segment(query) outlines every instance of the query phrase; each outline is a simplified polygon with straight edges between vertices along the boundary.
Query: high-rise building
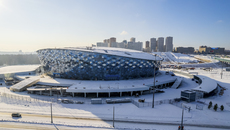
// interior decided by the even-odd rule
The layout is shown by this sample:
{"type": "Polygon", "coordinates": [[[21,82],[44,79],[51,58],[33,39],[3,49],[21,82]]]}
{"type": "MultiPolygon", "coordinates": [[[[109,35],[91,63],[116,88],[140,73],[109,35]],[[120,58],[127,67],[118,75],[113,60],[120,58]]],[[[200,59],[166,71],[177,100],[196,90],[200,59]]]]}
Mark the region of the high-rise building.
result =
{"type": "Polygon", "coordinates": [[[159,37],[157,41],[157,51],[160,52],[164,52],[164,38],[163,37],[159,37]]]}
{"type": "Polygon", "coordinates": [[[114,47],[115,44],[113,43],[116,43],[116,38],[115,37],[111,37],[109,40],[109,47],[114,47]]]}
{"type": "Polygon", "coordinates": [[[173,50],[173,37],[166,37],[165,43],[166,47],[165,49],[167,49],[164,51],[168,52],[172,52],[173,50]]]}
{"type": "Polygon", "coordinates": [[[130,40],[130,42],[135,42],[135,38],[133,36],[130,40]]]}
{"type": "Polygon", "coordinates": [[[151,47],[151,51],[156,51],[157,44],[156,39],[157,38],[151,38],[150,41],[151,47]]]}
{"type": "Polygon", "coordinates": [[[146,41],[145,46],[145,48],[148,48],[149,46],[149,41],[146,41]]]}

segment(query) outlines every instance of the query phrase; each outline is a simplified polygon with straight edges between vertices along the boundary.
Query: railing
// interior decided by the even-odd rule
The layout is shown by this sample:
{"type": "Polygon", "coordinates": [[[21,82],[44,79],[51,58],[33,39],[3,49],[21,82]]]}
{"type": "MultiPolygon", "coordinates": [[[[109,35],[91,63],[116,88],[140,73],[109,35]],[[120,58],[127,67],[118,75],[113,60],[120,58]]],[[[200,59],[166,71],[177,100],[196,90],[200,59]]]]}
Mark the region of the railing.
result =
{"type": "MultiPolygon", "coordinates": [[[[154,104],[155,105],[167,104],[171,104],[178,107],[182,108],[182,103],[181,103],[177,101],[175,100],[177,99],[164,99],[166,100],[155,101],[154,104]]],[[[133,104],[139,108],[140,107],[151,107],[152,106],[152,102],[140,102],[136,101],[133,99],[131,99],[133,104]]]]}

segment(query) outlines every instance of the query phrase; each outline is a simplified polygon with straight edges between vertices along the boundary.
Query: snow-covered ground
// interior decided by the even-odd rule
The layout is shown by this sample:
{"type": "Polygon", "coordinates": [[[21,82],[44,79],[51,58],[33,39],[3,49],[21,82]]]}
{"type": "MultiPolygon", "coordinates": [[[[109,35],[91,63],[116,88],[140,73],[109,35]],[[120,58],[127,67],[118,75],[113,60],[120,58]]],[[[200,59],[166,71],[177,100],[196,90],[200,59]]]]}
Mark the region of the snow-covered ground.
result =
{"type": "MultiPolygon", "coordinates": [[[[137,108],[134,104],[130,103],[122,104],[100,104],[96,105],[90,104],[90,98],[74,97],[64,97],[68,99],[79,100],[84,100],[86,104],[67,104],[53,103],[54,123],[61,125],[82,126],[93,128],[111,128],[112,123],[111,123],[113,111],[113,107],[115,107],[115,120],[119,120],[124,122],[123,126],[116,123],[115,128],[129,128],[133,129],[137,128],[144,129],[148,129],[152,128],[152,125],[147,125],[140,123],[142,125],[133,125],[129,123],[125,124],[125,121],[141,122],[158,123],[168,123],[174,125],[165,129],[176,129],[180,123],[182,110],[181,108],[175,105],[167,104],[155,105],[155,109],[150,106],[137,108]],[[58,119],[59,116],[71,118],[81,118],[100,119],[105,121],[100,122],[96,123],[88,122],[81,122],[76,123],[76,119],[58,119]]],[[[223,79],[220,79],[220,69],[214,70],[210,72],[198,69],[192,71],[200,73],[199,74],[207,76],[217,80],[220,85],[227,88],[222,96],[219,95],[201,100],[207,104],[211,101],[219,105],[217,106],[224,105],[225,109],[223,112],[219,110],[216,112],[212,109],[208,109],[206,105],[197,102],[189,103],[183,102],[183,105],[191,107],[191,111],[185,110],[184,117],[184,121],[185,125],[198,125],[196,124],[211,126],[215,125],[220,127],[223,126],[229,126],[230,129],[230,104],[229,97],[230,93],[229,89],[230,81],[230,72],[224,72],[223,79]],[[196,109],[197,105],[203,107],[203,110],[196,109]]],[[[7,90],[4,84],[0,87],[0,93],[11,93],[18,96],[17,98],[12,96],[7,97],[1,96],[1,104],[0,102],[1,109],[0,111],[4,113],[5,112],[11,113],[12,112],[19,112],[25,114],[35,114],[36,118],[32,116],[28,117],[17,118],[13,118],[9,115],[0,114],[0,120],[15,121],[24,122],[28,121],[32,123],[49,123],[51,119],[47,118],[37,118],[38,115],[50,115],[50,101],[38,100],[41,99],[48,99],[53,98],[54,101],[58,98],[54,95],[53,97],[28,94],[26,92],[18,93],[12,93],[8,88],[7,90]],[[28,98],[18,98],[21,96],[26,96],[31,98],[31,100],[28,98]]],[[[166,93],[155,93],[155,101],[158,101],[167,99],[171,99],[180,97],[180,91],[189,89],[199,86],[195,82],[185,76],[179,89],[175,89],[171,88],[163,89],[166,93]]],[[[146,94],[148,95],[143,95],[138,98],[132,97],[128,97],[136,100],[144,98],[146,102],[152,102],[152,94],[146,94]]],[[[159,126],[155,128],[157,129],[164,128],[159,126]]],[[[119,97],[112,97],[115,98],[121,98],[119,97]]],[[[183,76],[182,74],[177,76],[183,76]]],[[[126,97],[120,97],[123,98],[128,98],[126,97]]]]}
{"type": "MultiPolygon", "coordinates": [[[[150,104],[143,107],[138,107],[132,103],[108,104],[90,104],[91,98],[75,97],[60,97],[56,95],[51,97],[32,94],[27,94],[27,92],[11,92],[2,80],[0,83],[4,83],[0,87],[0,121],[4,121],[8,123],[17,123],[14,125],[18,127],[18,123],[24,123],[21,125],[28,125],[35,124],[32,126],[45,127],[49,129],[54,126],[50,125],[50,118],[51,98],[53,102],[52,107],[55,127],[63,127],[63,129],[69,129],[64,127],[91,129],[113,129],[112,125],[113,113],[113,106],[115,109],[115,129],[153,129],[162,130],[166,129],[171,130],[177,129],[181,121],[182,110],[181,106],[191,107],[191,110],[185,109],[184,114],[184,125],[186,130],[194,130],[199,129],[204,130],[211,129],[215,130],[224,128],[226,129],[230,129],[230,90],[229,92],[230,84],[230,72],[224,71],[221,79],[221,64],[215,64],[216,68],[211,71],[208,71],[197,68],[194,70],[189,70],[184,72],[207,76],[217,81],[217,83],[225,89],[222,95],[218,95],[207,98],[200,99],[201,102],[191,102],[193,103],[181,102],[173,105],[168,103],[156,104],[154,108],[151,108],[151,103],[153,96],[152,94],[140,95],[140,97],[113,97],[109,99],[115,99],[130,98],[136,102],[140,99],[145,99],[146,104],[150,104]],[[66,104],[55,102],[60,98],[78,101],[84,101],[84,104],[66,104]],[[208,104],[211,100],[213,104],[224,105],[224,111],[218,110],[214,112],[213,108],[208,109],[208,104]],[[18,112],[22,113],[22,118],[12,118],[10,114],[13,112],[18,112]],[[7,97],[4,93],[8,93],[7,97]]],[[[175,76],[184,77],[180,87],[177,89],[171,88],[163,89],[164,93],[155,93],[155,101],[165,101],[169,99],[179,98],[181,90],[189,90],[198,86],[199,84],[187,77],[181,74],[177,74],[175,76]]],[[[183,60],[182,55],[178,55],[174,53],[174,59],[166,54],[166,57],[173,62],[177,62],[177,57],[183,62],[193,61],[193,58],[189,57],[187,61],[183,60]]],[[[211,59],[211,57],[202,57],[202,58],[211,59]]],[[[208,66],[215,63],[211,63],[206,65],[208,66]]],[[[101,98],[104,100],[110,98],[101,98]]],[[[5,123],[6,127],[10,127],[5,123]]],[[[213,60],[211,62],[217,62],[213,60]]]]}
{"type": "Polygon", "coordinates": [[[163,63],[178,64],[178,63],[182,64],[193,63],[198,63],[198,60],[197,59],[192,57],[192,56],[185,54],[178,53],[166,52],[153,52],[153,53],[158,55],[162,57],[163,59],[164,57],[163,63]]]}

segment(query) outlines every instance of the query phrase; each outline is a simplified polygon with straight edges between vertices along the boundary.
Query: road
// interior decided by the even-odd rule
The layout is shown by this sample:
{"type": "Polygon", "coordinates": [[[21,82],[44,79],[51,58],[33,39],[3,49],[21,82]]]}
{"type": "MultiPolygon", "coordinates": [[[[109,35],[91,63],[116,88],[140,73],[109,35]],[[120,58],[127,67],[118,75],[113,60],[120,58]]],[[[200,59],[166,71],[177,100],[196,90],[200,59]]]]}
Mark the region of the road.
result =
{"type": "MultiPolygon", "coordinates": [[[[0,112],[0,129],[10,130],[13,129],[21,130],[25,129],[32,130],[36,129],[37,130],[43,130],[47,129],[56,130],[72,130],[85,129],[90,130],[90,129],[94,130],[98,130],[99,129],[104,130],[113,129],[112,124],[113,126],[113,122],[110,120],[93,119],[89,118],[85,118],[85,119],[81,118],[62,116],[58,116],[54,115],[53,118],[53,124],[50,123],[51,121],[50,115],[29,114],[23,113],[22,114],[22,118],[13,118],[11,117],[11,113],[4,112],[0,112]],[[7,122],[1,122],[1,120],[5,120],[7,122]]],[[[141,122],[124,120],[120,120],[115,122],[115,129],[122,129],[126,128],[130,129],[145,129],[158,130],[162,130],[166,129],[169,130],[173,130],[177,129],[179,122],[174,124],[166,123],[141,122]]],[[[195,126],[188,125],[184,127],[188,130],[223,130],[223,128],[217,128],[210,126],[195,126]]],[[[230,128],[225,128],[228,129],[230,128]]]]}

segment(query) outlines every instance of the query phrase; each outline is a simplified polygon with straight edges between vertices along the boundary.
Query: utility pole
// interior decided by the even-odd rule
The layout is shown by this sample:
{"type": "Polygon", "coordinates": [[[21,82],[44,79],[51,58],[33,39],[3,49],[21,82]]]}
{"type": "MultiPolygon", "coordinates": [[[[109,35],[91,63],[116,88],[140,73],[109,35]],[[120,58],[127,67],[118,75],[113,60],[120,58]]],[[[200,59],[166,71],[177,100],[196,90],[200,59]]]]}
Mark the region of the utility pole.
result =
{"type": "MultiPolygon", "coordinates": [[[[154,108],[154,101],[155,87],[155,71],[156,65],[155,63],[154,65],[154,79],[153,92],[153,97],[152,104],[152,108],[154,108]]],[[[156,64],[156,54],[154,55],[155,57],[155,62],[156,64]]]]}
{"type": "Polygon", "coordinates": [[[114,120],[115,116],[114,118],[115,114],[115,107],[113,105],[113,128],[114,126],[114,120]]]}
{"type": "Polygon", "coordinates": [[[222,67],[221,74],[221,78],[222,80],[223,72],[223,60],[222,63],[222,67]]]}
{"type": "Polygon", "coordinates": [[[179,130],[184,130],[183,121],[184,108],[182,105],[183,109],[182,107],[182,115],[181,124],[178,129],[179,130]]]}
{"type": "Polygon", "coordinates": [[[53,123],[52,110],[52,100],[51,103],[51,123],[53,123]]]}
{"type": "Polygon", "coordinates": [[[58,87],[56,87],[57,97],[57,103],[58,101],[58,87]]]}

